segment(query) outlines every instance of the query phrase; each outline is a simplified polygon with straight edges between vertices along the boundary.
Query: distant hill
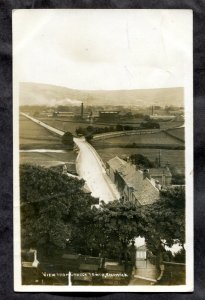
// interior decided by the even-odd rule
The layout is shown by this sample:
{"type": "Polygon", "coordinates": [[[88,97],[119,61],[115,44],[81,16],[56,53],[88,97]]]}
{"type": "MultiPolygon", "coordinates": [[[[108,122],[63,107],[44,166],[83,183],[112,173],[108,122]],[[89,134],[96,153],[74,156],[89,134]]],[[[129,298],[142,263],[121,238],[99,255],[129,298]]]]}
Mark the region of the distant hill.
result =
{"type": "Polygon", "coordinates": [[[82,90],[72,89],[64,87],[46,84],[24,82],[20,84],[20,105],[63,105],[69,102],[74,104],[79,103],[74,100],[83,101],[87,105],[143,105],[147,106],[153,104],[162,106],[169,105],[183,106],[183,88],[179,87],[173,88],[147,89],[121,90],[82,90]]]}

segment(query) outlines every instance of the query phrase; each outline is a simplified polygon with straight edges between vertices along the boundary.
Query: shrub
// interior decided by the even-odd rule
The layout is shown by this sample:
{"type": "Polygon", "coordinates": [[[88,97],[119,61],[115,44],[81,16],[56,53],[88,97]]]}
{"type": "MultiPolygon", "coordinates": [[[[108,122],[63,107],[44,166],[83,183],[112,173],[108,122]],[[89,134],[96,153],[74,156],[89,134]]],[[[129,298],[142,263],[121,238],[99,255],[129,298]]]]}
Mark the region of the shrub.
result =
{"type": "Polygon", "coordinates": [[[62,137],[62,143],[65,145],[72,146],[73,148],[74,145],[73,136],[70,132],[66,132],[62,137]]]}

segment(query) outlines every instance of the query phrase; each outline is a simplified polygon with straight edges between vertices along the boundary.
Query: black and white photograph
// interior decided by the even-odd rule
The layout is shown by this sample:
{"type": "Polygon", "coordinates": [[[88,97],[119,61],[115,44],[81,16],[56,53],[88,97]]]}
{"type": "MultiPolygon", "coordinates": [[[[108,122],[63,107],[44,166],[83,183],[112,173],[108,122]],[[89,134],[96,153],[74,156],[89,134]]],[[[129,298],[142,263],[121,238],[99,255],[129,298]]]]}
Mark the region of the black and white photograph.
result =
{"type": "Polygon", "coordinates": [[[14,194],[14,291],[70,291],[175,292],[193,292],[193,70],[192,11],[180,9],[85,9],[18,9],[13,11],[13,70],[14,194]]]}

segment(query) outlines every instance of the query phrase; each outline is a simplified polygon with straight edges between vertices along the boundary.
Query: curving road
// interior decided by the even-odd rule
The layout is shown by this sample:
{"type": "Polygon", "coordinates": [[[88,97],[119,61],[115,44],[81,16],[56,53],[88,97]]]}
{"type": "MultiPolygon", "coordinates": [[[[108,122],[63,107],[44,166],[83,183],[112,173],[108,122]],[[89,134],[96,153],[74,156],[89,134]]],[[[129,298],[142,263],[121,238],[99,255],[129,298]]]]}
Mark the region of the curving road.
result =
{"type": "Polygon", "coordinates": [[[74,141],[78,148],[79,152],[76,163],[76,168],[78,173],[85,181],[91,192],[93,197],[96,197],[103,201],[107,203],[107,202],[115,200],[120,198],[120,195],[115,185],[111,181],[106,173],[103,162],[94,148],[87,142],[86,142],[85,138],[74,138],[74,141]]]}

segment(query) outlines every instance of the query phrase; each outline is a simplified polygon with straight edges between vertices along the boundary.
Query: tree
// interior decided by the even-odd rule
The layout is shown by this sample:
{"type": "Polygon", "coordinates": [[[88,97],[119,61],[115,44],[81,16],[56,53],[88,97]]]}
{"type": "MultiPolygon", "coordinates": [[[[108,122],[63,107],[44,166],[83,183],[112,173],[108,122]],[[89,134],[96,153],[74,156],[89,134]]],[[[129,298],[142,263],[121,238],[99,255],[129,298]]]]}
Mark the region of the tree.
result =
{"type": "Polygon", "coordinates": [[[154,165],[146,156],[139,154],[132,154],[130,157],[130,158],[133,164],[134,163],[136,165],[141,165],[145,168],[153,168],[154,166],[154,165]]]}
{"type": "Polygon", "coordinates": [[[163,253],[165,250],[165,244],[169,247],[173,246],[173,244],[178,243],[183,246],[185,242],[185,191],[184,187],[177,187],[175,188],[169,188],[161,191],[159,201],[155,203],[144,208],[144,213],[146,217],[147,223],[145,237],[148,249],[156,256],[157,260],[157,266],[159,269],[162,259],[163,253]]]}
{"type": "Polygon", "coordinates": [[[85,136],[86,141],[89,142],[93,139],[93,134],[91,132],[87,132],[85,136]]]}
{"type": "Polygon", "coordinates": [[[172,184],[175,185],[184,185],[185,183],[185,176],[182,174],[176,174],[172,175],[172,184]]]}
{"type": "Polygon", "coordinates": [[[80,127],[76,128],[76,134],[79,135],[83,135],[85,133],[85,129],[83,127],[80,127]]]}
{"type": "Polygon", "coordinates": [[[83,211],[81,209],[81,213],[78,216],[75,221],[75,225],[72,229],[72,233],[70,239],[70,245],[74,248],[77,253],[80,253],[86,255],[93,255],[98,256],[100,251],[100,247],[98,241],[97,235],[98,235],[95,227],[94,220],[97,209],[94,206],[92,209],[90,208],[83,211]]]}
{"type": "Polygon", "coordinates": [[[72,147],[74,146],[73,136],[72,133],[68,132],[64,132],[66,133],[62,136],[62,143],[65,145],[72,147]]]}
{"type": "Polygon", "coordinates": [[[119,124],[117,124],[116,127],[116,131],[123,131],[123,125],[119,124]]]}
{"type": "Polygon", "coordinates": [[[144,117],[144,121],[148,121],[147,122],[151,120],[149,115],[145,115],[144,117]]]}
{"type": "Polygon", "coordinates": [[[87,125],[86,131],[89,133],[94,133],[95,132],[95,128],[94,127],[89,125],[88,127],[87,125]]]}
{"type": "Polygon", "coordinates": [[[45,250],[47,255],[54,249],[61,249],[65,248],[68,240],[72,239],[73,235],[76,230],[75,228],[80,226],[80,220],[82,220],[85,213],[89,213],[93,199],[89,194],[84,194],[81,189],[85,181],[72,178],[52,170],[37,166],[25,164],[20,166],[20,193],[21,215],[21,227],[22,247],[27,248],[34,247],[43,251],[45,250]]]}
{"type": "Polygon", "coordinates": [[[180,250],[174,254],[174,261],[178,263],[185,263],[186,256],[186,252],[184,248],[180,248],[182,249],[180,250]]]}
{"type": "Polygon", "coordinates": [[[102,250],[108,254],[108,251],[114,250],[118,252],[119,259],[125,259],[125,266],[127,266],[128,256],[128,247],[131,241],[135,239],[135,237],[142,236],[144,235],[145,220],[141,212],[140,208],[136,206],[136,204],[129,201],[125,201],[121,199],[122,200],[117,200],[107,203],[108,204],[103,203],[98,211],[97,211],[95,219],[95,223],[97,227],[100,234],[99,238],[102,246],[102,250]]]}
{"type": "Polygon", "coordinates": [[[145,129],[158,129],[160,128],[160,124],[158,122],[151,120],[146,121],[148,122],[144,122],[140,123],[140,128],[145,129]]]}

